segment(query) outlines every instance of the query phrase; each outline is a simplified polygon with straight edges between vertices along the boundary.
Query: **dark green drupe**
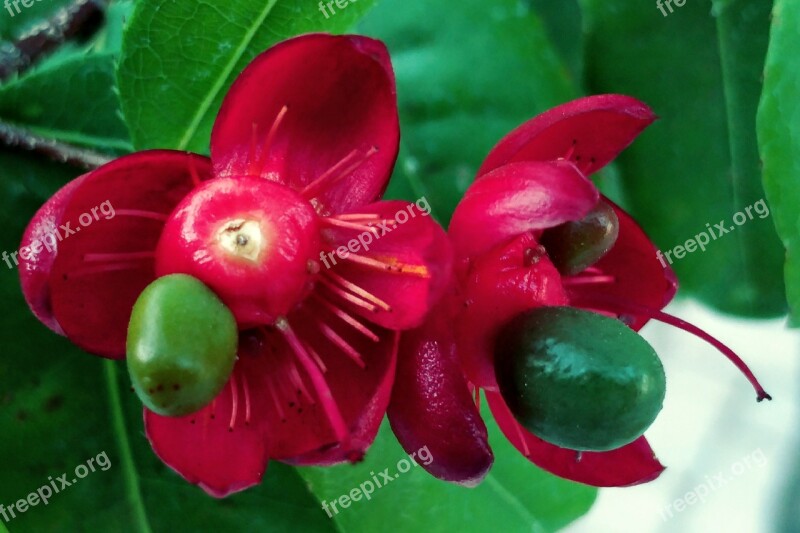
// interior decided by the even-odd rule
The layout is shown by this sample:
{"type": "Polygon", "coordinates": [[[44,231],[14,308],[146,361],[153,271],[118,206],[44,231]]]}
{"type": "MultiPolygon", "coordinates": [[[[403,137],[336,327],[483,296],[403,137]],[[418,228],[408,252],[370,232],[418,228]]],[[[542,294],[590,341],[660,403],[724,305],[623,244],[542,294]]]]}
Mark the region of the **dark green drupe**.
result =
{"type": "Polygon", "coordinates": [[[575,275],[599,261],[611,248],[616,242],[619,231],[619,221],[614,209],[607,203],[601,200],[594,209],[581,220],[568,222],[544,231],[541,240],[551,260],[561,274],[566,275],[575,275]]]}
{"type": "Polygon", "coordinates": [[[504,326],[497,339],[495,351],[495,366],[501,393],[517,421],[539,438],[564,448],[585,451],[607,451],[626,445],[641,436],[661,410],[665,394],[665,374],[659,357],[644,339],[617,319],[569,307],[541,307],[520,315],[504,326]]]}
{"type": "Polygon", "coordinates": [[[229,378],[234,366],[238,345],[238,329],[233,314],[211,290],[198,280],[188,275],[175,274],[158,278],[144,290],[133,307],[127,338],[127,362],[134,389],[147,408],[159,414],[167,416],[183,416],[199,410],[213,400],[220,392],[229,378]]]}

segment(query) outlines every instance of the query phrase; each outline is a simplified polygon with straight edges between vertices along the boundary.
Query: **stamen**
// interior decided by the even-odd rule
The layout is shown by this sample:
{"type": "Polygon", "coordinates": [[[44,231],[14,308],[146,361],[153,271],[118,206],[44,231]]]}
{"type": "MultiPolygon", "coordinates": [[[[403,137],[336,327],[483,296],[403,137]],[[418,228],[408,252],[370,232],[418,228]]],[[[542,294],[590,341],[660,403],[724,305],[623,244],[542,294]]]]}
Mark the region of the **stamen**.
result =
{"type": "Polygon", "coordinates": [[[318,353],[310,346],[306,345],[307,350],[320,368],[323,373],[327,373],[327,367],[318,353]]]}
{"type": "Polygon", "coordinates": [[[245,372],[242,372],[241,378],[243,391],[245,400],[245,425],[249,425],[251,418],[251,407],[249,386],[245,372]]]}
{"type": "Polygon", "coordinates": [[[584,276],[579,276],[566,277],[562,279],[562,285],[567,286],[587,285],[594,284],[605,284],[616,283],[616,277],[608,275],[590,275],[584,276]]]}
{"type": "Polygon", "coordinates": [[[286,420],[285,413],[281,404],[275,391],[275,387],[272,378],[267,378],[268,387],[269,391],[272,398],[277,411],[281,419],[285,421],[286,420]]]}
{"type": "Polygon", "coordinates": [[[155,256],[155,252],[150,251],[148,252],[116,253],[97,253],[84,255],[84,262],[118,262],[138,260],[149,259],[153,259],[155,256]]]}
{"type": "Polygon", "coordinates": [[[363,370],[366,366],[363,360],[358,352],[329,326],[321,321],[317,321],[317,325],[322,331],[324,336],[332,342],[338,347],[363,370]]]}
{"type": "Polygon", "coordinates": [[[259,160],[257,168],[255,163],[256,159],[251,160],[250,173],[256,176],[261,176],[268,160],[269,153],[276,136],[279,127],[288,111],[288,106],[284,105],[278,113],[267,136],[260,158],[256,158],[259,160]]]}
{"type": "Polygon", "coordinates": [[[304,383],[303,382],[296,365],[295,361],[290,360],[289,375],[292,382],[296,389],[300,391],[300,394],[306,398],[311,405],[315,405],[315,401],[309,393],[304,383]]]}
{"type": "Polygon", "coordinates": [[[377,312],[377,307],[338,287],[324,277],[318,277],[319,282],[336,295],[360,307],[372,312],[377,312]]]}
{"type": "MultiPolygon", "coordinates": [[[[391,312],[392,310],[391,306],[381,299],[357,285],[332,271],[328,270],[325,274],[344,288],[350,291],[356,295],[371,303],[387,312],[391,312]]],[[[326,281],[322,277],[321,281],[326,281]]]]}
{"type": "Polygon", "coordinates": [[[347,426],[328,385],[324,377],[309,355],[304,345],[296,335],[285,318],[279,318],[274,325],[282,333],[289,344],[314,385],[316,391],[333,430],[343,448],[349,447],[351,438],[347,426]]]}
{"type": "Polygon", "coordinates": [[[332,217],[321,217],[321,221],[332,226],[364,232],[365,231],[371,231],[376,237],[380,237],[380,233],[377,227],[345,221],[338,220],[332,217]]]}
{"type": "Polygon", "coordinates": [[[713,346],[731,361],[749,381],[757,393],[757,401],[772,400],[771,396],[766,392],[745,362],[731,349],[711,335],[694,325],[672,315],[630,302],[622,302],[608,298],[592,299],[591,302],[606,309],[627,314],[642,315],[676,327],[696,336],[713,346]]]}
{"type": "Polygon", "coordinates": [[[420,265],[412,265],[400,262],[393,258],[387,258],[383,261],[374,257],[369,257],[357,254],[349,254],[341,259],[348,261],[367,267],[395,274],[405,274],[423,278],[429,278],[430,274],[426,266],[420,265]]]}
{"type": "Polygon", "coordinates": [[[307,198],[314,196],[310,195],[311,191],[315,190],[323,183],[358,155],[358,150],[354,149],[332,167],[310,183],[301,191],[301,195],[307,198]]]}
{"type": "Polygon", "coordinates": [[[328,218],[334,218],[339,220],[348,221],[377,221],[381,217],[377,214],[339,214],[328,218]]]}
{"type": "Polygon", "coordinates": [[[307,198],[313,198],[317,196],[325,186],[329,187],[351,174],[362,165],[373,155],[378,152],[378,148],[373,146],[358,160],[337,174],[338,169],[350,159],[359,152],[355,150],[349,154],[342,160],[329,170],[308,185],[301,191],[301,195],[307,198]]]}
{"type": "Polygon", "coordinates": [[[235,426],[236,419],[238,414],[238,389],[236,383],[236,374],[234,371],[231,376],[230,384],[231,388],[232,402],[232,409],[231,416],[229,424],[229,431],[232,432],[235,426]]]}
{"type": "Polygon", "coordinates": [[[380,338],[364,325],[342,309],[337,307],[315,292],[316,293],[312,293],[321,304],[335,315],[364,335],[374,342],[379,342],[380,338]]]}
{"type": "Polygon", "coordinates": [[[165,214],[156,212],[142,210],[126,209],[116,209],[115,214],[121,216],[126,216],[150,219],[165,222],[168,220],[169,216],[165,214]]]}

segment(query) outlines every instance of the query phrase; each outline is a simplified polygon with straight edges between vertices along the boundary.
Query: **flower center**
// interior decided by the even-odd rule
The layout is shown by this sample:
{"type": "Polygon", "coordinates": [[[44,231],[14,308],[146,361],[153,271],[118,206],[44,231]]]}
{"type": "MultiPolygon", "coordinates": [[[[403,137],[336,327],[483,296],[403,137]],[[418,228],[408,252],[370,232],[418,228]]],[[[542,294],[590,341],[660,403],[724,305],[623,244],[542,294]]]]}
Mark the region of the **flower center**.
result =
{"type": "Polygon", "coordinates": [[[248,260],[255,263],[267,246],[267,240],[260,228],[260,224],[254,220],[236,219],[223,224],[219,229],[216,237],[220,247],[234,257],[248,260]]]}
{"type": "Polygon", "coordinates": [[[242,177],[212,179],[194,190],[176,208],[165,225],[156,254],[156,275],[161,276],[174,273],[188,274],[201,280],[215,292],[232,311],[241,329],[262,325],[270,325],[296,307],[310,291],[319,272],[317,263],[321,249],[318,217],[311,204],[291,189],[278,183],[262,178],[242,177]]]}

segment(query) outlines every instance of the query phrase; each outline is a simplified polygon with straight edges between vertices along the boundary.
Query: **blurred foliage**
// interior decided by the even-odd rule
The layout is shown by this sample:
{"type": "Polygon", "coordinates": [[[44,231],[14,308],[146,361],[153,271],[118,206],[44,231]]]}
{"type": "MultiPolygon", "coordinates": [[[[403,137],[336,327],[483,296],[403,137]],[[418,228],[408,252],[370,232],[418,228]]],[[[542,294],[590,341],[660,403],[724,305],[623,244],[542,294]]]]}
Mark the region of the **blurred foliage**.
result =
{"type": "Polygon", "coordinates": [[[772,18],[772,30],[764,74],[764,88],[758,115],[758,137],[764,168],[764,184],[779,234],[787,251],[785,273],[788,297],[792,312],[791,319],[795,326],[800,320],[800,182],[798,178],[800,174],[800,63],[797,59],[800,48],[800,5],[795,1],[777,0],[772,18]]]}
{"type": "MultiPolygon", "coordinates": [[[[586,83],[591,92],[618,92],[641,98],[661,117],[618,159],[628,204],[633,214],[662,250],[669,250],[722,221],[727,229],[733,227],[732,216],[763,198],[755,135],[755,113],[759,95],[768,28],[769,3],[762,0],[719,4],[712,15],[710,2],[688,3],[665,18],[651,3],[629,2],[625,0],[582,0],[586,29],[586,83]]],[[[773,220],[756,218],[717,240],[712,240],[705,252],[697,251],[673,262],[684,294],[692,294],[719,310],[744,316],[776,316],[785,313],[786,306],[781,271],[784,254],[775,236],[773,220]]]]}

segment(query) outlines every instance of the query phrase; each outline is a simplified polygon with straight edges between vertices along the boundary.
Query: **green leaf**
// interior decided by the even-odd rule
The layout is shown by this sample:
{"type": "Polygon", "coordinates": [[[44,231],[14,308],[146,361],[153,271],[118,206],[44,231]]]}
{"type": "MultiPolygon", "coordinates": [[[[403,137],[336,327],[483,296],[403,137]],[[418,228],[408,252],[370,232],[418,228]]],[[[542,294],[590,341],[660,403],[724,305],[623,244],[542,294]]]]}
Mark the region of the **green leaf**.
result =
{"type": "Polygon", "coordinates": [[[126,152],[132,150],[126,127],[120,116],[119,101],[114,91],[114,56],[110,54],[86,54],[79,53],[48,61],[38,68],[27,73],[22,77],[0,87],[0,119],[25,128],[37,135],[106,152],[126,152]]]}
{"type": "Polygon", "coordinates": [[[758,115],[758,137],[763,164],[764,184],[773,212],[774,221],[787,252],[785,268],[787,295],[791,310],[792,323],[796,326],[800,321],[800,186],[797,179],[800,173],[800,67],[797,58],[797,51],[800,47],[800,34],[796,31],[800,23],[800,5],[796,1],[776,0],[772,20],[772,28],[764,75],[764,87],[758,115]]]}
{"type": "Polygon", "coordinates": [[[279,41],[305,32],[324,31],[335,33],[346,31],[370,8],[375,0],[360,0],[327,18],[319,9],[317,1],[297,2],[293,0],[243,0],[221,7],[208,0],[155,0],[146,2],[138,2],[124,34],[122,58],[118,73],[123,109],[136,149],[169,148],[207,153],[211,128],[225,94],[236,77],[254,57],[279,41]]]}
{"type": "MultiPolygon", "coordinates": [[[[272,462],[262,485],[224,500],[215,500],[177,476],[156,458],[143,434],[141,403],[131,391],[124,363],[108,361],[83,353],[64,339],[49,332],[28,311],[19,291],[17,273],[0,261],[0,294],[4,307],[4,318],[0,325],[0,335],[4,340],[3,356],[0,360],[0,426],[8,438],[0,439],[0,455],[3,459],[0,489],[0,502],[7,507],[65,473],[69,482],[76,478],[75,468],[105,452],[111,466],[105,471],[100,468],[51,497],[48,506],[40,504],[12,519],[8,525],[14,531],[95,531],[99,532],[136,531],[291,531],[295,530],[334,531],[294,469],[272,462]]],[[[4,169],[0,187],[0,250],[13,251],[19,244],[19,237],[36,208],[61,184],[76,173],[29,157],[0,152],[0,169],[4,169]]]]}
{"type": "MultiPolygon", "coordinates": [[[[319,499],[327,504],[331,515],[341,531],[347,533],[379,531],[391,520],[392,530],[400,533],[422,531],[430,532],[471,531],[545,532],[556,531],[586,513],[596,499],[597,489],[558,478],[539,469],[524,458],[505,438],[487,411],[490,441],[495,454],[495,464],[486,479],[476,488],[467,488],[437,480],[415,464],[405,473],[408,456],[398,444],[387,422],[383,424],[378,437],[362,463],[325,468],[304,468],[298,469],[319,499]],[[362,498],[344,509],[338,504],[333,509],[331,503],[359,488],[366,481],[383,483],[380,473],[385,471],[393,478],[391,484],[376,488],[368,501],[362,498]]],[[[423,462],[437,459],[424,451],[417,455],[423,462]]]]}
{"type": "Polygon", "coordinates": [[[413,200],[425,195],[433,206],[434,214],[445,224],[471,181],[481,162],[496,142],[515,127],[546,109],[577,96],[538,18],[531,8],[516,0],[497,0],[488,5],[482,0],[445,0],[434,2],[419,0],[384,0],[362,21],[362,31],[385,41],[389,47],[397,77],[403,147],[389,195],[413,200]]]}
{"type": "Polygon", "coordinates": [[[762,317],[782,315],[786,309],[782,277],[783,252],[774,230],[773,221],[756,213],[753,204],[764,199],[755,138],[755,120],[768,27],[769,1],[737,0],[715,2],[716,20],[704,2],[688,2],[665,17],[654,4],[616,0],[582,0],[587,32],[586,52],[587,82],[593,92],[616,92],[634,95],[652,106],[661,119],[647,130],[618,160],[632,213],[663,251],[669,251],[722,222],[726,229],[736,228],[723,236],[716,230],[704,252],[698,249],[682,258],[671,256],[683,289],[722,311],[747,316],[762,317]],[[739,228],[734,225],[734,216],[750,207],[751,215],[739,228]]]}

